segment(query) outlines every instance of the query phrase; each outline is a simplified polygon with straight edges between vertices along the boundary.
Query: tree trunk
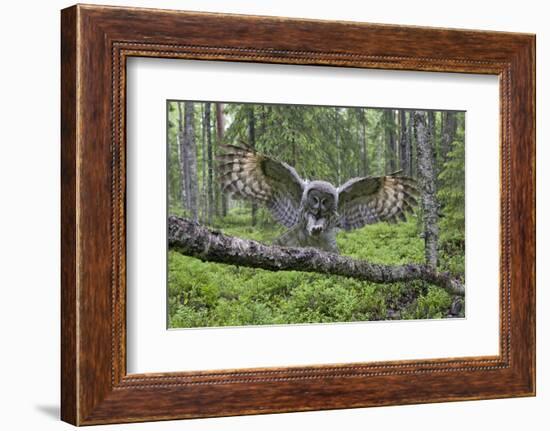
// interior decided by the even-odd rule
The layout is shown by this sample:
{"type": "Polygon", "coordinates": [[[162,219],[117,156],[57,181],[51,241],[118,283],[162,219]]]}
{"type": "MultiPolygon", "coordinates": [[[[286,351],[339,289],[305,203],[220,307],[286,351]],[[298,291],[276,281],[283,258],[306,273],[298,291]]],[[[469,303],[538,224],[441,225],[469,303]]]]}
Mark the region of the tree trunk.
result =
{"type": "MultiPolygon", "coordinates": [[[[216,126],[217,144],[219,149],[224,139],[224,131],[225,129],[224,124],[223,103],[216,103],[216,126]]],[[[227,215],[228,205],[228,199],[227,195],[223,191],[219,185],[216,189],[220,197],[221,203],[221,214],[223,218],[227,215]]],[[[216,199],[216,215],[220,215],[218,204],[218,199],[216,199]]]]}
{"type": "Polygon", "coordinates": [[[421,194],[422,211],[423,215],[424,223],[425,259],[428,266],[435,270],[437,266],[438,256],[437,246],[438,244],[438,204],[436,196],[436,185],[435,154],[433,138],[429,131],[425,111],[415,111],[415,131],[417,147],[418,181],[421,194]]]}
{"type": "Polygon", "coordinates": [[[386,156],[387,164],[386,168],[391,174],[397,170],[396,162],[397,158],[397,151],[396,136],[395,129],[396,129],[393,110],[391,109],[384,109],[384,122],[386,145],[386,156]]]}
{"type": "Polygon", "coordinates": [[[208,224],[212,224],[214,212],[214,177],[213,156],[213,152],[211,126],[211,104],[206,102],[205,107],[206,138],[207,144],[207,170],[208,168],[207,177],[207,204],[208,202],[207,220],[208,224]]]}
{"type": "Polygon", "coordinates": [[[455,139],[457,127],[457,119],[456,112],[448,111],[444,111],[442,114],[442,122],[441,145],[441,160],[444,164],[447,160],[449,151],[451,150],[451,145],[455,139]]]}
{"type": "Polygon", "coordinates": [[[408,128],[409,148],[409,159],[410,175],[416,178],[417,172],[415,158],[416,153],[415,149],[414,124],[414,111],[408,111],[408,125],[407,130],[408,128]]]}
{"type": "Polygon", "coordinates": [[[213,230],[179,217],[170,216],[168,220],[168,241],[170,247],[184,254],[205,261],[236,265],[275,271],[290,270],[338,275],[376,283],[388,283],[421,280],[443,287],[453,294],[464,295],[464,287],[460,280],[454,278],[448,273],[437,273],[434,267],[420,264],[389,265],[375,264],[328,252],[309,247],[303,248],[268,246],[255,241],[225,235],[219,231],[213,230]]]}
{"type": "Polygon", "coordinates": [[[201,167],[202,173],[201,178],[200,209],[201,216],[200,217],[203,223],[207,223],[208,204],[207,193],[207,182],[206,147],[206,109],[205,104],[202,107],[201,124],[202,128],[201,133],[201,167]]]}
{"type": "Polygon", "coordinates": [[[368,176],[368,159],[367,132],[367,122],[366,113],[364,108],[359,108],[360,124],[360,132],[361,130],[360,136],[361,142],[360,140],[361,154],[361,163],[362,169],[361,176],[368,176]]]}
{"type": "Polygon", "coordinates": [[[185,140],[184,113],[184,108],[182,102],[177,102],[178,110],[178,134],[179,148],[180,160],[181,182],[181,204],[183,209],[189,209],[189,187],[190,183],[189,178],[189,155],[185,140]]]}
{"type": "Polygon", "coordinates": [[[437,161],[437,156],[440,150],[437,145],[438,142],[436,138],[436,121],[435,112],[433,111],[428,111],[427,121],[429,137],[430,142],[432,142],[435,160],[437,161]]]}
{"type": "MultiPolygon", "coordinates": [[[[183,208],[185,202],[184,189],[184,173],[182,169],[182,163],[183,165],[181,150],[179,125],[175,125],[175,124],[171,127],[178,127],[175,136],[176,161],[170,160],[170,163],[177,163],[177,169],[176,173],[178,185],[177,190],[176,188],[171,196],[170,194],[170,202],[174,202],[174,203],[179,201],[183,208]]],[[[174,110],[177,109],[174,104],[172,105],[174,110]]],[[[171,152],[168,154],[172,154],[171,152]]]]}
{"type": "Polygon", "coordinates": [[[335,133],[336,155],[336,171],[337,185],[341,185],[341,152],[340,154],[341,148],[340,136],[339,119],[339,108],[335,107],[334,110],[334,119],[335,133]]]}
{"type": "MultiPolygon", "coordinates": [[[[255,122],[254,105],[249,105],[248,110],[248,144],[251,149],[255,149],[256,145],[255,122]]],[[[257,213],[258,207],[256,202],[252,202],[251,207],[251,225],[256,227],[257,221],[257,213]]]]}
{"type": "Polygon", "coordinates": [[[411,175],[410,155],[410,138],[408,132],[405,110],[401,109],[399,111],[400,133],[400,168],[403,172],[404,175],[409,176],[411,175]]]}
{"type": "Polygon", "coordinates": [[[183,141],[187,152],[188,160],[188,172],[187,179],[189,180],[188,191],[188,206],[191,216],[194,221],[197,221],[198,217],[198,189],[197,166],[197,153],[194,130],[194,102],[185,102],[184,138],[183,141]]]}

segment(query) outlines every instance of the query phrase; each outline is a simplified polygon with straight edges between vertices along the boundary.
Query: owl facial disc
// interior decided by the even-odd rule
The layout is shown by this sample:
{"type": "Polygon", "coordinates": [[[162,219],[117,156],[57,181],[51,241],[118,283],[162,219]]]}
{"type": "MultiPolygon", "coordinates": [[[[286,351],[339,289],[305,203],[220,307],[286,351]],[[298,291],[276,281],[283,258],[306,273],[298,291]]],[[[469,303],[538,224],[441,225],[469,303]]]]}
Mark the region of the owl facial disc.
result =
{"type": "Polygon", "coordinates": [[[312,181],[308,186],[304,194],[303,205],[304,210],[303,215],[305,222],[306,231],[309,236],[318,236],[332,227],[330,221],[334,219],[336,208],[336,200],[337,196],[335,192],[335,188],[329,183],[322,181],[312,181]]]}

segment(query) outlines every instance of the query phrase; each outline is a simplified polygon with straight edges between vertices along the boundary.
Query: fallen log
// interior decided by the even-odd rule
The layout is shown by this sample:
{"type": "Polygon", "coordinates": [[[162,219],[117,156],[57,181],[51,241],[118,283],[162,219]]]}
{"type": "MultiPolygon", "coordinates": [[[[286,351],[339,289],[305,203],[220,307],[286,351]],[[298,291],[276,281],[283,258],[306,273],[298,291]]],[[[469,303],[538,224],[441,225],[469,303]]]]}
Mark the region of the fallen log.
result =
{"type": "Polygon", "coordinates": [[[452,294],[464,295],[464,285],[460,280],[445,272],[437,272],[427,265],[415,263],[400,265],[392,265],[376,264],[312,248],[284,247],[266,245],[252,240],[229,236],[217,230],[211,229],[192,221],[176,216],[168,216],[168,242],[170,247],[184,254],[204,261],[236,265],[273,271],[290,270],[343,276],[376,283],[389,283],[420,280],[442,287],[452,294]]]}

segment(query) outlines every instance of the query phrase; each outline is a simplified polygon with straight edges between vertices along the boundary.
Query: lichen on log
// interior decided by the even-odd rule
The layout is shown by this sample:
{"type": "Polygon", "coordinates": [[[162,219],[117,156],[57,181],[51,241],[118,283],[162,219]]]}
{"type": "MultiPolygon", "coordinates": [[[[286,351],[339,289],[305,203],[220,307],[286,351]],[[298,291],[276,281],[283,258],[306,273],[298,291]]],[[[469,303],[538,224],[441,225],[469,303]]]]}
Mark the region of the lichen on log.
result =
{"type": "Polygon", "coordinates": [[[336,275],[377,283],[390,283],[420,280],[442,287],[453,294],[464,295],[464,284],[447,272],[437,272],[427,265],[415,263],[400,265],[392,265],[376,264],[312,248],[284,247],[266,245],[256,241],[226,235],[221,232],[177,216],[168,216],[168,242],[170,247],[186,255],[194,257],[203,261],[221,263],[268,270],[272,271],[289,270],[336,275]]]}

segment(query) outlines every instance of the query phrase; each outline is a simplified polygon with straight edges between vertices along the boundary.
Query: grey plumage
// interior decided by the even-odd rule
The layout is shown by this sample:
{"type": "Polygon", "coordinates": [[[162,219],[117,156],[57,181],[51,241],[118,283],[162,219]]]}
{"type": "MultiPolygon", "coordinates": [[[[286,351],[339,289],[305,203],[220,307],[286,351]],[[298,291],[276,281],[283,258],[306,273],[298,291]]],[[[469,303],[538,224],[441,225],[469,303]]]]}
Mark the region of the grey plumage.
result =
{"type": "Polygon", "coordinates": [[[286,227],[292,227],[297,223],[299,215],[299,209],[305,183],[291,166],[262,155],[249,149],[230,145],[222,146],[224,152],[218,158],[220,178],[224,192],[230,193],[234,198],[248,199],[265,204],[271,211],[275,219],[286,227]]]}
{"type": "Polygon", "coordinates": [[[338,188],[339,198],[339,227],[348,230],[360,228],[367,224],[371,224],[383,221],[393,223],[406,220],[406,212],[412,212],[417,203],[416,199],[417,193],[415,182],[412,178],[390,175],[381,177],[365,177],[351,179],[338,188]]]}
{"type": "Polygon", "coordinates": [[[230,145],[222,146],[224,153],[218,157],[221,188],[237,199],[246,199],[264,204],[270,211],[275,219],[289,229],[274,244],[285,246],[313,247],[337,253],[336,234],[339,229],[351,230],[382,221],[395,222],[406,220],[406,212],[412,212],[416,202],[417,191],[414,179],[395,175],[353,178],[337,188],[327,181],[306,181],[299,176],[294,168],[287,164],[258,153],[251,149],[230,145]]]}

